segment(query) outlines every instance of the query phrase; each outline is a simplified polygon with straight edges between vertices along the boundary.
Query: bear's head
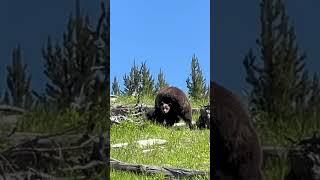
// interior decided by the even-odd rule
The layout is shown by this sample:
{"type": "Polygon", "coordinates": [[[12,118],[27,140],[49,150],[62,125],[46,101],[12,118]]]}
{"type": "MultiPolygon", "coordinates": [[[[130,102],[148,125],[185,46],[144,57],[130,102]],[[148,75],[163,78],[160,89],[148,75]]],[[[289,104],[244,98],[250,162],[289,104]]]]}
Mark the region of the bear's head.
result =
{"type": "Polygon", "coordinates": [[[161,102],[161,104],[160,108],[162,112],[162,113],[167,114],[170,110],[171,106],[170,108],[171,104],[172,103],[167,103],[161,102]]]}

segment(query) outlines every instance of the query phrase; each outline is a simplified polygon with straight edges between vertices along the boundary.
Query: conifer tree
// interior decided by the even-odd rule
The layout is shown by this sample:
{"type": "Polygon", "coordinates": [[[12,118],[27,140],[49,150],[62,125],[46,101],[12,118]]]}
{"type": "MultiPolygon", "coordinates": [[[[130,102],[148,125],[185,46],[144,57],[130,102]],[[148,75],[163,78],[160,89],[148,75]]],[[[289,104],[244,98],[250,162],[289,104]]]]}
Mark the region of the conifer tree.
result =
{"type": "Polygon", "coordinates": [[[5,103],[24,108],[29,108],[32,106],[33,100],[31,93],[31,89],[30,85],[31,81],[31,75],[28,74],[27,68],[27,64],[23,64],[22,54],[20,46],[18,44],[18,47],[13,49],[12,56],[12,64],[9,66],[7,66],[7,84],[8,90],[5,95],[5,100],[4,98],[5,103]],[[8,91],[10,93],[10,97],[8,93],[8,91]]]}
{"type": "Polygon", "coordinates": [[[155,87],[156,92],[157,92],[161,89],[168,86],[168,84],[165,79],[165,76],[162,70],[160,68],[160,71],[158,75],[157,83],[155,87]]]}
{"type": "Polygon", "coordinates": [[[186,81],[187,85],[187,87],[189,90],[189,95],[194,98],[197,99],[203,98],[205,95],[206,88],[205,79],[202,72],[200,65],[196,56],[194,55],[193,55],[191,63],[191,72],[190,77],[188,77],[186,81]]]}
{"type": "Polygon", "coordinates": [[[150,71],[146,64],[146,62],[143,62],[141,65],[140,69],[141,83],[141,90],[138,92],[142,92],[143,95],[149,96],[153,94],[154,92],[154,81],[151,74],[150,75],[150,71]]]}
{"type": "Polygon", "coordinates": [[[107,27],[105,21],[105,7],[102,7],[102,14],[98,21],[97,27],[93,29],[88,16],[79,16],[77,12],[77,17],[70,16],[66,31],[63,35],[62,45],[57,41],[54,48],[50,38],[48,38],[48,42],[42,53],[45,60],[45,70],[44,72],[50,82],[46,84],[46,93],[50,100],[55,102],[62,109],[69,106],[81,96],[84,102],[88,100],[84,100],[85,97],[94,100],[91,98],[99,98],[102,94],[106,94],[106,77],[107,61],[106,59],[108,55],[106,49],[106,31],[107,27]]]}
{"type": "Polygon", "coordinates": [[[139,93],[141,81],[140,71],[138,67],[137,65],[136,67],[135,60],[132,69],[131,67],[130,74],[128,75],[125,74],[123,80],[124,78],[124,84],[125,88],[124,91],[126,95],[137,95],[135,94],[139,93]]]}
{"type": "Polygon", "coordinates": [[[115,95],[120,95],[120,88],[116,77],[115,76],[112,84],[112,94],[115,95]]]}
{"type": "Polygon", "coordinates": [[[249,103],[253,116],[259,112],[265,112],[270,115],[272,114],[276,119],[281,117],[288,116],[297,111],[300,106],[304,103],[307,91],[307,83],[306,79],[308,74],[304,67],[305,54],[300,52],[296,40],[294,28],[289,22],[289,17],[286,15],[284,2],[281,0],[262,0],[260,6],[260,16],[261,32],[257,44],[260,49],[260,61],[258,61],[252,50],[250,50],[243,61],[247,75],[246,80],[252,87],[249,97],[249,103]]]}

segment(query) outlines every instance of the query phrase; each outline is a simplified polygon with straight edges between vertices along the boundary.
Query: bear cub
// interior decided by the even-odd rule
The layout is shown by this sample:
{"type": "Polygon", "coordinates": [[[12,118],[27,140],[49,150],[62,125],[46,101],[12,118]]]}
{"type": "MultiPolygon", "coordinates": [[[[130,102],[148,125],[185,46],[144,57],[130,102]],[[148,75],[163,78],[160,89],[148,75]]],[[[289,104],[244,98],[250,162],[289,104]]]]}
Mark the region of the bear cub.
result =
{"type": "Polygon", "coordinates": [[[210,129],[210,105],[206,106],[205,107],[200,109],[200,115],[196,124],[196,125],[199,129],[203,129],[205,128],[210,129]]]}

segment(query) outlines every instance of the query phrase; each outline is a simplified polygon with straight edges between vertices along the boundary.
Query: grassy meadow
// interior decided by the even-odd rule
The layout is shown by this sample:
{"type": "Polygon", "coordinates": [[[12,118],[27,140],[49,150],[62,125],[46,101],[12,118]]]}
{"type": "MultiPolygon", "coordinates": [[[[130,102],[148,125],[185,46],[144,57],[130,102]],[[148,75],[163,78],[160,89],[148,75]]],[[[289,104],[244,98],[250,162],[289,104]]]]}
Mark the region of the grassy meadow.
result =
{"type": "MultiPolygon", "coordinates": [[[[147,120],[143,117],[129,116],[127,120],[120,124],[111,126],[111,137],[110,141],[111,145],[121,143],[128,143],[128,146],[121,148],[111,148],[111,157],[127,163],[157,166],[174,167],[208,171],[210,167],[210,144],[209,142],[210,130],[190,130],[185,126],[167,128],[163,126],[154,124],[147,120]],[[150,147],[140,147],[135,141],[144,139],[162,139],[168,141],[163,145],[157,145],[150,147]],[[145,153],[144,150],[152,150],[145,153]]],[[[311,136],[320,128],[320,124],[318,120],[317,115],[308,117],[302,115],[276,122],[272,122],[262,115],[255,124],[261,143],[265,146],[278,146],[291,147],[294,141],[298,141],[306,137],[311,136]]],[[[18,132],[49,133],[58,132],[64,129],[68,129],[84,122],[87,114],[80,114],[72,110],[67,110],[57,114],[51,114],[44,111],[37,111],[28,113],[19,119],[18,124],[18,132]]],[[[266,161],[263,171],[265,180],[283,180],[289,169],[287,158],[266,161]]],[[[164,179],[164,175],[154,175],[154,176],[111,170],[111,179],[164,179]]],[[[136,103],[136,98],[132,97],[120,97],[111,104],[127,105],[136,103]]],[[[142,97],[139,102],[148,105],[153,105],[153,97],[142,97]]],[[[206,105],[207,101],[191,101],[193,108],[197,108],[206,105]]],[[[0,149],[6,148],[6,144],[0,140],[0,149]]],[[[197,113],[193,115],[193,120],[197,120],[199,116],[197,113]]],[[[207,179],[210,177],[199,177],[198,179],[207,179]]]]}
{"type": "MultiPolygon", "coordinates": [[[[147,120],[143,117],[130,117],[129,115],[128,120],[118,125],[112,125],[110,143],[111,145],[121,143],[128,143],[128,146],[121,148],[111,148],[111,157],[128,163],[137,164],[142,164],[156,166],[174,167],[190,169],[201,170],[209,172],[210,166],[210,130],[190,130],[187,126],[179,127],[173,127],[169,128],[159,125],[157,125],[147,120]],[[162,139],[168,141],[163,145],[155,145],[151,147],[140,147],[135,141],[146,139],[162,139]],[[148,150],[152,150],[148,152],[143,152],[143,150],[148,150]]],[[[111,179],[164,179],[163,175],[148,176],[116,171],[111,171],[111,179]]],[[[136,102],[136,97],[120,97],[113,103],[122,105],[135,104],[136,102]]],[[[154,97],[141,97],[140,102],[144,104],[153,106],[154,102],[154,97]]],[[[204,105],[207,105],[208,101],[204,100],[192,101],[191,99],[192,108],[198,108],[204,105]]],[[[193,120],[197,120],[200,114],[196,113],[193,116],[193,120]]],[[[209,177],[200,177],[194,179],[209,179],[209,177]]]]}

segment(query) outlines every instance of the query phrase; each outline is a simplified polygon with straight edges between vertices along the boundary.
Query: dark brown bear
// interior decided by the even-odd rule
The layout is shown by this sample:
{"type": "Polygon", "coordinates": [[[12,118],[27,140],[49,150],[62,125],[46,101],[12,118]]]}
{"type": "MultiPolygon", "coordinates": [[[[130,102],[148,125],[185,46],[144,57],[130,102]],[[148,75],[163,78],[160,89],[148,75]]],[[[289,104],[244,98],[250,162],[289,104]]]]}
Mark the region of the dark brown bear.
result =
{"type": "MultiPolygon", "coordinates": [[[[261,148],[256,131],[251,122],[247,111],[236,95],[235,95],[223,87],[213,82],[211,84],[211,95],[213,95],[213,117],[211,126],[213,129],[213,147],[214,154],[213,158],[216,166],[217,174],[221,172],[221,177],[227,176],[227,177],[238,180],[262,180],[262,173],[261,169],[262,159],[262,155],[261,148]]],[[[224,178],[217,178],[222,179],[224,178]]]]}
{"type": "Polygon", "coordinates": [[[200,115],[196,124],[199,129],[203,129],[205,128],[210,129],[210,107],[209,105],[207,106],[203,107],[205,108],[200,109],[200,115]]]}
{"type": "Polygon", "coordinates": [[[192,117],[191,106],[186,95],[183,91],[178,88],[174,87],[165,87],[159,91],[155,100],[155,109],[147,114],[147,118],[149,119],[153,119],[157,122],[162,124],[165,123],[169,126],[173,126],[173,124],[178,122],[180,118],[184,120],[191,130],[193,128],[192,121],[192,117]]]}

